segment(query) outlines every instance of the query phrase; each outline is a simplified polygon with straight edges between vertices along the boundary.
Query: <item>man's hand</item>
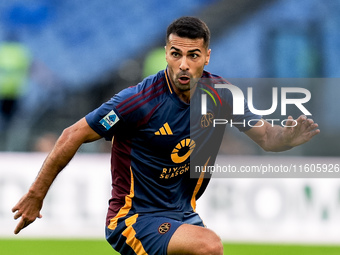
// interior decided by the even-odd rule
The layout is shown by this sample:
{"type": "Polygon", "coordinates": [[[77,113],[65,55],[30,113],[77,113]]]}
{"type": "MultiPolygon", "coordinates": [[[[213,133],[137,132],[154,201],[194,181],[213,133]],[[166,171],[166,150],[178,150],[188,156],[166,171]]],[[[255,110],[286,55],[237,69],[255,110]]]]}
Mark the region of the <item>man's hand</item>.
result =
{"type": "Polygon", "coordinates": [[[73,125],[65,129],[57,141],[53,149],[44,162],[42,167],[36,179],[32,185],[28,193],[22,197],[20,201],[14,206],[12,210],[15,214],[13,219],[18,219],[21,217],[20,221],[14,231],[16,235],[24,228],[36,220],[36,218],[41,218],[42,216],[40,213],[43,203],[43,201],[50,187],[57,176],[64,168],[68,164],[79,148],[83,143],[90,142],[100,139],[102,137],[94,131],[88,124],[85,118],[83,118],[73,125]]]}
{"type": "Polygon", "coordinates": [[[290,115],[288,118],[288,120],[285,125],[290,127],[285,127],[283,131],[283,136],[286,141],[285,141],[288,146],[293,147],[298,146],[307,142],[310,140],[316,135],[320,133],[320,130],[316,128],[318,128],[318,124],[314,123],[313,119],[308,119],[306,116],[302,115],[295,121],[294,120],[290,115]]]}
{"type": "Polygon", "coordinates": [[[37,217],[38,218],[41,218],[42,216],[40,213],[41,208],[43,203],[41,199],[35,197],[31,194],[27,192],[20,200],[17,204],[13,207],[12,212],[15,213],[14,218],[16,220],[20,218],[21,216],[21,218],[14,231],[15,234],[17,234],[24,228],[35,221],[37,217]]]}
{"type": "Polygon", "coordinates": [[[318,126],[312,119],[308,119],[306,116],[302,115],[295,121],[290,115],[284,127],[273,125],[264,120],[258,122],[254,127],[249,130],[245,132],[249,137],[259,145],[266,151],[278,152],[288,150],[294,147],[305,143],[312,139],[316,135],[320,133],[318,126]]]}

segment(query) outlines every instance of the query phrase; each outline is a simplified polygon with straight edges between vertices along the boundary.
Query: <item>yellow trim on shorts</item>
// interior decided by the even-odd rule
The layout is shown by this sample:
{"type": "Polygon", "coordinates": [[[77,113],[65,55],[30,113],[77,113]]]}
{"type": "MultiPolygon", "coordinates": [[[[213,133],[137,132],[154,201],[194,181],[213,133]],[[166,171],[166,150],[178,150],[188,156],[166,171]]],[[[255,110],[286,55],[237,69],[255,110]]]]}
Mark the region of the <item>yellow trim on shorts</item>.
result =
{"type": "Polygon", "coordinates": [[[138,215],[139,214],[136,214],[130,217],[125,220],[125,223],[127,227],[122,233],[123,236],[127,238],[126,242],[134,251],[137,255],[148,255],[148,254],[145,250],[140,240],[135,237],[136,233],[136,232],[133,227],[133,224],[137,221],[138,215]]]}

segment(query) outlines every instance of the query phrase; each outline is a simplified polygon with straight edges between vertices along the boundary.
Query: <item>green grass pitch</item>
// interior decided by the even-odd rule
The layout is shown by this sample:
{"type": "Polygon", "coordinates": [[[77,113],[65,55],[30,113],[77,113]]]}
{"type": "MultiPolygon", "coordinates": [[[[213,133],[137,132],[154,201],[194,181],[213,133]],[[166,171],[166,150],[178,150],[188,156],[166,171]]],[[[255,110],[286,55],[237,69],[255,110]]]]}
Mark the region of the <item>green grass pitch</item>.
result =
{"type": "MultiPolygon", "coordinates": [[[[114,255],[118,254],[107,244],[105,240],[87,240],[83,239],[79,240],[67,239],[68,240],[52,239],[0,239],[0,253],[4,255],[16,255],[20,254],[27,255],[78,255],[78,254],[85,255],[95,254],[106,255],[114,255]]],[[[263,244],[244,244],[224,243],[224,254],[237,255],[288,255],[300,255],[304,254],[313,255],[340,255],[340,246],[303,245],[263,244]]]]}

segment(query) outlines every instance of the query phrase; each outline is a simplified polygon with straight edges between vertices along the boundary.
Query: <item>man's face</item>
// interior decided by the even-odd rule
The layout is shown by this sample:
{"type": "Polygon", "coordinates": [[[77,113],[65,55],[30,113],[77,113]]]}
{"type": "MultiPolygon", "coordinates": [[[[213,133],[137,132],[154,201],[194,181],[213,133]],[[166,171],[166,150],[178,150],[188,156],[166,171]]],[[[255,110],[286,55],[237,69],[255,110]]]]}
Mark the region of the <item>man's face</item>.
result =
{"type": "Polygon", "coordinates": [[[174,34],[170,34],[166,47],[166,58],[168,65],[168,69],[170,78],[175,87],[175,89],[181,92],[189,90],[195,86],[197,82],[201,77],[203,72],[204,66],[209,63],[210,55],[211,50],[206,48],[204,45],[204,38],[192,39],[180,37],[174,34]]]}

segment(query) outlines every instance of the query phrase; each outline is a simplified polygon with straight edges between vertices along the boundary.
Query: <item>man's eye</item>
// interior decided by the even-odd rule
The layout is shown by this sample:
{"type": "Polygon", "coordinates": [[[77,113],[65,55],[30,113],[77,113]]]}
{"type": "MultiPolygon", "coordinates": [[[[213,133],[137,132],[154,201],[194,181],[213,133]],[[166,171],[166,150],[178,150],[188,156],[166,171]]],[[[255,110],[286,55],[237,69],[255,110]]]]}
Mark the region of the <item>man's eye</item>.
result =
{"type": "Polygon", "coordinates": [[[176,52],[172,52],[172,56],[174,57],[178,57],[179,55],[180,54],[176,52]]]}
{"type": "Polygon", "coordinates": [[[195,53],[191,55],[192,57],[192,58],[196,59],[198,56],[198,54],[195,54],[195,53]]]}

